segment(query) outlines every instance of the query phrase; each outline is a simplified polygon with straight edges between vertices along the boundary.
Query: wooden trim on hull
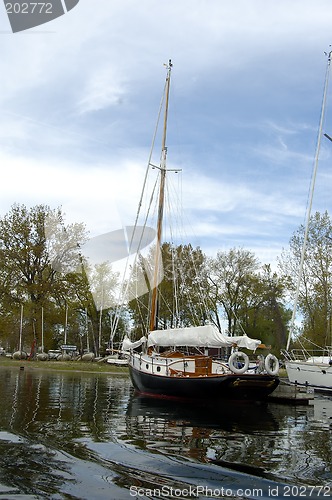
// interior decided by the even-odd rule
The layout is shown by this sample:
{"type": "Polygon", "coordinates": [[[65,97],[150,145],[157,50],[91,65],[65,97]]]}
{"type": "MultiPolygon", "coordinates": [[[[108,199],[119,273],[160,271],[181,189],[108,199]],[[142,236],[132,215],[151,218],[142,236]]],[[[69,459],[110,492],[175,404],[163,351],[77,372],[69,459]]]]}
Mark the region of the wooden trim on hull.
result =
{"type": "Polygon", "coordinates": [[[242,375],[231,374],[207,377],[180,377],[160,376],[142,372],[129,365],[130,376],[134,387],[138,392],[155,395],[191,399],[212,399],[216,400],[225,399],[248,400],[257,401],[266,399],[268,395],[272,393],[279,384],[279,378],[276,376],[257,374],[240,374],[242,375]]]}

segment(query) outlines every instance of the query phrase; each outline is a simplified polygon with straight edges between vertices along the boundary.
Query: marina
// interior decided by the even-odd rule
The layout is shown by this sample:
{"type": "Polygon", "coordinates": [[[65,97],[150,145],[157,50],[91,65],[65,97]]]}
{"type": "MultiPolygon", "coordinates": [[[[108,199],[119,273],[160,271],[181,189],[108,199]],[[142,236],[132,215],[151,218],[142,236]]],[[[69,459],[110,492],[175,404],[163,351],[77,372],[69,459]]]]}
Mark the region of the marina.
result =
{"type": "Polygon", "coordinates": [[[38,3],[15,0],[2,6],[1,113],[0,148],[2,171],[2,193],[0,205],[0,500],[114,500],[143,499],[320,500],[332,497],[332,244],[331,189],[332,132],[330,84],[332,3],[327,0],[267,2],[263,0],[158,2],[58,0],[38,3]]]}

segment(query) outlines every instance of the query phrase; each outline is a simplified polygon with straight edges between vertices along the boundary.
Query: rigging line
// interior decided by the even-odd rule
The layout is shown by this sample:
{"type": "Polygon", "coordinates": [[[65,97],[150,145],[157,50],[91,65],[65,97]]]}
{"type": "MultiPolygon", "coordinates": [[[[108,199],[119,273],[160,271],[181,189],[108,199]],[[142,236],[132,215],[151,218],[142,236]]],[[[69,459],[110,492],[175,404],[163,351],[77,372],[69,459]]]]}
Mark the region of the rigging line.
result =
{"type": "MultiPolygon", "coordinates": [[[[193,302],[192,299],[189,303],[189,309],[192,315],[192,317],[194,320],[194,324],[197,325],[201,324],[201,322],[202,318],[198,315],[197,308],[193,302]]],[[[201,312],[202,314],[202,311],[201,312]]]]}
{"type": "MultiPolygon", "coordinates": [[[[181,279],[180,288],[181,289],[180,296],[181,299],[185,298],[186,303],[191,315],[193,324],[201,324],[201,318],[198,314],[198,308],[197,301],[194,302],[191,297],[191,293],[189,291],[188,287],[190,287],[190,280],[188,283],[186,269],[182,265],[182,260],[179,267],[179,275],[181,279]]],[[[200,314],[202,314],[202,310],[200,308],[200,314]]],[[[190,257],[188,261],[191,261],[190,257]]]]}
{"type": "MultiPolygon", "coordinates": [[[[126,268],[121,286],[121,291],[116,312],[111,329],[111,339],[114,335],[119,322],[120,316],[118,312],[123,306],[124,299],[128,294],[128,290],[130,286],[130,276],[126,281],[125,276],[127,272],[129,261],[128,257],[126,264],[126,268]]],[[[132,266],[133,269],[135,269],[137,265],[137,259],[141,256],[140,251],[145,228],[149,217],[151,212],[151,208],[155,199],[155,195],[156,189],[158,185],[158,180],[160,173],[159,171],[151,194],[148,208],[143,225],[143,230],[141,234],[139,242],[132,266]]],[[[140,263],[141,267],[144,264],[140,263]]],[[[156,207],[153,208],[156,210],[156,207]]],[[[155,250],[158,251],[158,249],[155,250]]]]}
{"type": "MultiPolygon", "coordinates": [[[[169,101],[169,96],[171,76],[171,70],[172,66],[170,59],[167,68],[166,86],[165,95],[165,101],[164,118],[162,138],[162,143],[160,165],[161,180],[160,180],[158,204],[157,233],[157,245],[160,246],[162,233],[163,221],[164,203],[165,189],[167,153],[167,148],[166,144],[169,101]]],[[[153,281],[151,300],[150,323],[150,331],[154,330],[157,326],[156,324],[158,300],[158,280],[159,258],[160,256],[158,250],[155,255],[155,259],[153,281]]]]}
{"type": "MultiPolygon", "coordinates": [[[[205,291],[202,286],[201,282],[204,277],[205,269],[205,263],[203,259],[203,261],[201,265],[200,274],[198,274],[198,270],[194,260],[193,258],[193,254],[192,253],[192,258],[196,276],[198,279],[198,285],[199,294],[202,304],[202,312],[205,312],[207,316],[209,310],[208,305],[208,299],[206,294],[205,291]]],[[[204,259],[204,255],[203,258],[204,259]]]]}
{"type": "MultiPolygon", "coordinates": [[[[159,107],[156,124],[152,140],[151,146],[144,178],[143,185],[134,224],[134,229],[132,233],[128,248],[128,255],[130,255],[132,248],[133,243],[136,229],[138,222],[142,205],[147,182],[148,174],[150,170],[152,157],[155,146],[155,143],[158,131],[165,98],[165,94],[166,90],[167,82],[165,82],[164,88],[162,96],[159,107]]],[[[120,308],[117,307],[115,318],[118,315],[119,311],[123,306],[123,304],[121,304],[120,308]]],[[[127,264],[123,276],[123,280],[127,269],[127,264]]],[[[114,329],[112,324],[111,326],[111,331],[114,329]]],[[[121,301],[122,297],[120,294],[119,298],[121,301]]]]}
{"type": "MultiPolygon", "coordinates": [[[[198,294],[200,299],[200,309],[201,315],[205,315],[208,316],[208,307],[206,299],[204,295],[200,277],[199,276],[198,269],[194,257],[194,250],[193,248],[190,250],[188,245],[186,245],[189,251],[189,259],[192,264],[197,281],[198,294]]],[[[168,190],[173,189],[176,195],[175,197],[176,201],[176,206],[178,210],[174,212],[174,216],[175,224],[178,223],[178,220],[181,220],[182,234],[184,233],[183,218],[178,217],[183,210],[182,191],[181,189],[174,190],[174,184],[172,183],[168,185],[168,190]]],[[[180,179],[178,177],[178,184],[182,182],[182,175],[180,179]]],[[[174,232],[170,235],[174,240],[174,232]]],[[[171,199],[169,195],[168,200],[171,199]]],[[[171,210],[170,213],[173,213],[171,210]]],[[[177,299],[177,297],[174,298],[177,299]]]]}
{"type": "Polygon", "coordinates": [[[138,317],[141,322],[142,328],[142,334],[146,334],[146,329],[144,323],[144,319],[142,311],[144,308],[148,311],[148,308],[143,302],[140,298],[141,294],[137,292],[140,290],[138,288],[139,278],[138,278],[140,270],[137,264],[133,269],[132,278],[133,276],[133,285],[134,283],[132,294],[130,290],[128,293],[128,301],[130,300],[130,296],[132,296],[134,301],[135,300],[136,300],[136,304],[138,317]]]}
{"type": "MultiPolygon", "coordinates": [[[[126,263],[125,270],[123,274],[123,278],[120,289],[116,311],[111,327],[111,339],[113,338],[120,319],[119,310],[121,310],[130,285],[130,279],[125,277],[127,273],[129,262],[129,255],[126,263]]],[[[158,184],[158,180],[159,174],[158,174],[151,194],[148,208],[143,225],[143,230],[140,237],[137,249],[132,266],[135,268],[140,252],[143,237],[144,233],[150,213],[153,202],[156,189],[158,184]]]]}
{"type": "Polygon", "coordinates": [[[174,293],[175,313],[175,320],[177,325],[179,318],[179,303],[178,298],[179,294],[178,285],[177,273],[175,265],[176,265],[175,254],[175,250],[174,245],[172,245],[171,250],[172,269],[173,277],[173,287],[174,293]]]}
{"type": "MultiPolygon", "coordinates": [[[[171,233],[172,241],[174,240],[174,236],[178,238],[177,244],[183,244],[183,247],[187,248],[189,255],[188,261],[191,262],[196,276],[197,276],[197,268],[196,268],[192,250],[190,250],[191,245],[185,244],[183,236],[185,232],[184,230],[183,217],[181,217],[183,211],[182,194],[182,189],[179,189],[179,183],[181,186],[182,174],[178,180],[178,189],[175,189],[174,183],[171,183],[168,187],[170,191],[171,187],[176,203],[177,211],[172,212],[174,225],[179,232],[177,236],[171,233]]],[[[174,279],[173,281],[175,306],[177,321],[181,320],[179,315],[180,308],[179,299],[181,299],[181,293],[179,289],[180,284],[176,280],[175,272],[177,272],[179,278],[182,278],[182,283],[186,286],[187,277],[185,269],[180,255],[175,254],[175,250],[173,247],[172,252],[173,259],[177,258],[177,262],[173,262],[174,274],[174,279]]],[[[198,322],[199,318],[193,306],[189,300],[189,304],[192,316],[194,317],[196,322],[198,322]]],[[[202,298],[202,294],[199,292],[200,298],[202,298]]],[[[205,311],[201,308],[201,314],[205,311]]]]}
{"type": "Polygon", "coordinates": [[[321,350],[322,348],[323,347],[319,346],[310,340],[311,339],[304,338],[301,340],[301,338],[298,339],[298,340],[301,347],[303,351],[308,356],[310,356],[310,354],[309,352],[302,342],[302,341],[306,341],[310,343],[321,350]]]}
{"type": "MultiPolygon", "coordinates": [[[[176,183],[173,181],[173,177],[168,176],[168,199],[170,207],[171,205],[171,201],[174,206],[176,210],[173,210],[172,214],[174,219],[177,220],[178,214],[181,213],[181,197],[182,193],[179,192],[180,190],[179,186],[175,186],[176,183]]],[[[177,174],[177,181],[181,176],[181,170],[176,170],[171,169],[177,174]]]]}
{"type": "MultiPolygon", "coordinates": [[[[176,247],[177,242],[176,244],[172,244],[171,249],[171,258],[173,278],[174,301],[175,319],[177,324],[180,323],[180,307],[179,300],[181,297],[181,293],[179,289],[179,276],[182,275],[182,278],[185,277],[185,269],[182,264],[182,260],[181,255],[178,255],[176,247]]],[[[175,211],[174,220],[175,220],[174,224],[176,228],[179,218],[179,214],[175,211]]],[[[173,243],[174,237],[173,227],[171,224],[171,239],[173,243]]],[[[179,202],[179,196],[176,196],[176,205],[178,208],[179,202]]],[[[168,191],[171,187],[174,189],[173,183],[168,186],[168,191]]],[[[190,260],[192,260],[192,253],[189,254],[190,260]]],[[[170,210],[170,214],[173,214],[174,212],[170,210]]],[[[168,200],[172,199],[169,196],[168,200]]],[[[193,307],[191,311],[194,311],[193,307]]],[[[183,247],[185,246],[183,243],[183,247]]]]}
{"type": "Polygon", "coordinates": [[[159,301],[162,302],[164,304],[165,308],[170,314],[172,317],[174,312],[169,304],[169,303],[165,298],[164,294],[159,289],[159,295],[161,300],[159,301]]]}
{"type": "Polygon", "coordinates": [[[143,312],[144,311],[148,312],[149,308],[143,302],[143,301],[138,298],[137,299],[138,315],[142,325],[142,335],[145,335],[148,330],[147,318],[147,314],[144,315],[143,312]]]}
{"type": "MultiPolygon", "coordinates": [[[[194,284],[198,290],[198,296],[200,300],[199,303],[200,312],[202,317],[205,315],[206,317],[210,316],[208,314],[209,309],[207,303],[206,294],[203,289],[201,282],[203,277],[203,273],[202,269],[199,270],[195,260],[194,255],[195,250],[190,244],[190,248],[188,245],[189,255],[190,260],[194,273],[195,282],[194,284]]],[[[203,267],[203,262],[202,265],[203,267]]]]}
{"type": "MultiPolygon", "coordinates": [[[[156,137],[158,132],[161,115],[165,98],[165,95],[167,83],[166,81],[164,88],[163,94],[161,100],[158,113],[156,125],[154,132],[152,143],[150,150],[149,158],[143,183],[143,187],[141,195],[139,202],[138,208],[134,225],[135,228],[138,222],[144,194],[147,181],[148,174],[150,170],[153,151],[154,151],[156,137]]],[[[129,246],[129,250],[131,249],[132,241],[133,243],[134,231],[129,246]]]]}
{"type": "Polygon", "coordinates": [[[309,204],[307,211],[305,230],[304,238],[300,262],[296,291],[292,316],[290,326],[289,334],[287,342],[286,350],[288,350],[290,345],[291,337],[293,333],[295,324],[295,319],[299,296],[299,291],[302,275],[304,261],[310,221],[316,177],[317,173],[322,133],[325,115],[326,102],[329,79],[332,51],[328,52],[328,59],[325,80],[324,90],[321,111],[317,141],[313,173],[311,181],[309,204]]]}
{"type": "MultiPolygon", "coordinates": [[[[161,200],[164,186],[164,181],[166,169],[166,157],[167,149],[165,144],[166,138],[166,131],[168,111],[168,104],[170,81],[170,74],[172,65],[170,60],[167,69],[167,76],[158,116],[157,124],[154,135],[152,148],[151,148],[149,160],[143,185],[142,195],[140,199],[135,221],[134,230],[132,233],[129,249],[131,249],[142,205],[143,195],[145,191],[148,173],[151,165],[153,167],[151,162],[154,145],[162,110],[165,106],[164,121],[164,126],[162,140],[162,148],[160,168],[161,175],[160,194],[160,198],[161,200]]],[[[158,277],[156,269],[157,269],[158,257],[158,249],[157,247],[154,275],[154,282],[152,300],[152,310],[150,323],[152,323],[152,319],[155,314],[156,304],[156,289],[158,277]]],[[[157,235],[158,242],[160,241],[162,212],[161,209],[162,205],[159,201],[159,213],[157,235]]]]}
{"type": "Polygon", "coordinates": [[[240,329],[245,336],[246,334],[246,333],[242,325],[242,323],[236,314],[234,309],[232,309],[232,313],[234,316],[236,320],[237,321],[240,328],[240,329]]]}
{"type": "Polygon", "coordinates": [[[171,209],[171,202],[170,189],[171,185],[170,181],[170,177],[167,178],[166,189],[167,194],[166,197],[166,208],[167,208],[166,212],[170,222],[169,226],[170,234],[169,233],[170,239],[170,248],[172,272],[172,277],[173,297],[175,304],[174,310],[169,312],[174,316],[175,314],[175,318],[177,322],[177,319],[179,314],[178,301],[178,296],[177,283],[175,263],[175,257],[174,252],[175,254],[174,243],[173,218],[172,216],[173,212],[171,209]]]}

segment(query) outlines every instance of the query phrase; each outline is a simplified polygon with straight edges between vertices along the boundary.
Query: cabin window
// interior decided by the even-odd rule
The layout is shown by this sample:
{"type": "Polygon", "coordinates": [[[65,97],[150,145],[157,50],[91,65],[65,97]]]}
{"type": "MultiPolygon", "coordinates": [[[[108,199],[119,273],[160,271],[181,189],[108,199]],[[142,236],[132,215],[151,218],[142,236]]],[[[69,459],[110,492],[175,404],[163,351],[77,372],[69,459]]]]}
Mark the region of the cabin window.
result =
{"type": "Polygon", "coordinates": [[[161,371],[161,367],[159,366],[157,366],[156,370],[157,368],[157,372],[160,372],[161,371]]]}
{"type": "Polygon", "coordinates": [[[149,369],[149,364],[146,364],[146,369],[149,369]]]}

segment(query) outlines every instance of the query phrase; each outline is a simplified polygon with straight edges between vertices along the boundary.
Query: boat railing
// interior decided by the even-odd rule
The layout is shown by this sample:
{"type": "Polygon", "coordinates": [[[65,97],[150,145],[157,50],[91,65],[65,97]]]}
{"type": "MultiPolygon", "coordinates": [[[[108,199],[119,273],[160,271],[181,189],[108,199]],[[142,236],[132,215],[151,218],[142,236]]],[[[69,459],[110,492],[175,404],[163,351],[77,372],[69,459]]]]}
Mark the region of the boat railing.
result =
{"type": "Polygon", "coordinates": [[[175,360],[165,357],[161,357],[157,354],[153,356],[146,357],[144,353],[134,354],[132,352],[132,362],[133,366],[141,370],[154,374],[163,375],[167,375],[171,374],[172,364],[178,366],[179,362],[183,366],[183,370],[179,370],[177,367],[177,371],[185,371],[188,365],[186,358],[180,358],[175,360]]]}
{"type": "Polygon", "coordinates": [[[294,349],[289,351],[283,350],[281,352],[285,359],[289,361],[307,361],[308,359],[329,357],[332,358],[332,346],[326,346],[325,348],[308,350],[303,348],[301,349],[294,349]]]}

